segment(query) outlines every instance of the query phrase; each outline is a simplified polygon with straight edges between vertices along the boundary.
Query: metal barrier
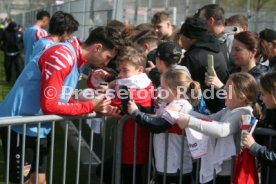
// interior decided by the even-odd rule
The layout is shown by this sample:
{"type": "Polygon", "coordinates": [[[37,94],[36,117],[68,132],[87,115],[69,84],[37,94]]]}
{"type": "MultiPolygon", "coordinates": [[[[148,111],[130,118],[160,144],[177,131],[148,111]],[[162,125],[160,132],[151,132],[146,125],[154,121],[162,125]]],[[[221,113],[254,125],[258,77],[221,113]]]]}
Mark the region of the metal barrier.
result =
{"type": "MultiPolygon", "coordinates": [[[[267,149],[271,149],[272,145],[272,139],[276,137],[276,131],[272,129],[268,128],[256,128],[254,132],[254,135],[267,136],[269,137],[268,144],[269,145],[265,145],[269,148],[267,149]]],[[[270,180],[270,174],[271,174],[270,172],[271,168],[270,166],[266,166],[267,168],[265,180],[265,184],[273,183],[270,180]]]]}
{"type": "MultiPolygon", "coordinates": [[[[115,184],[121,184],[121,173],[121,166],[122,162],[121,161],[123,129],[125,123],[130,117],[126,115],[125,114],[118,122],[116,141],[115,160],[115,165],[113,169],[113,172],[115,169],[115,184]]],[[[155,182],[153,180],[155,172],[154,163],[153,161],[152,163],[152,141],[153,133],[150,133],[149,146],[148,163],[147,172],[145,176],[146,182],[147,184],[151,184],[155,182]]],[[[136,173],[135,167],[137,150],[136,152],[137,134],[137,123],[135,123],[134,140],[134,152],[133,159],[134,157],[133,168],[133,173],[132,184],[136,184],[135,179],[136,173]]],[[[183,163],[184,161],[184,155],[183,157],[184,149],[184,134],[182,135],[181,144],[180,163],[180,168],[179,183],[182,183],[183,163]]],[[[168,143],[169,135],[167,131],[165,138],[165,141],[164,170],[167,171],[168,143]]],[[[198,178],[199,167],[199,163],[197,160],[197,170],[195,182],[197,183],[198,182],[197,178],[198,178]]],[[[164,172],[163,177],[163,184],[166,184],[166,178],[167,174],[168,173],[164,172]]]]}
{"type": "MultiPolygon", "coordinates": [[[[62,126],[65,131],[65,142],[63,156],[63,162],[62,183],[67,183],[66,173],[67,163],[67,150],[68,146],[67,143],[70,138],[70,134],[74,134],[77,147],[76,179],[75,183],[79,183],[79,178],[81,158],[84,151],[82,147],[85,147],[87,152],[89,153],[89,158],[84,158],[88,164],[88,174],[87,183],[103,183],[104,177],[104,169],[111,169],[109,168],[104,168],[105,164],[101,164],[100,171],[100,181],[97,182],[95,178],[91,178],[92,166],[104,163],[106,150],[105,146],[106,138],[106,123],[103,124],[102,135],[102,150],[101,148],[102,155],[100,160],[93,150],[93,129],[91,129],[90,142],[89,146],[82,138],[82,120],[95,117],[95,114],[87,114],[89,115],[77,116],[67,116],[49,115],[25,117],[6,117],[0,118],[0,127],[7,127],[7,136],[6,175],[5,182],[9,184],[9,171],[10,149],[11,127],[15,125],[23,125],[23,141],[21,163],[21,176],[20,181],[24,184],[23,170],[25,155],[26,130],[26,126],[31,123],[37,123],[38,133],[39,133],[42,124],[52,122],[52,131],[51,133],[52,139],[50,151],[49,170],[47,174],[49,177],[48,183],[53,183],[53,172],[55,132],[55,128],[56,122],[63,121],[62,126]],[[71,120],[78,120],[78,129],[76,129],[72,132],[72,124],[71,120]]],[[[129,116],[124,116],[115,124],[114,133],[114,143],[112,173],[112,183],[118,184],[122,184],[122,177],[121,165],[123,128],[126,120],[130,118],[129,116]]],[[[153,159],[152,158],[152,134],[150,134],[150,138],[147,171],[145,175],[144,174],[145,183],[150,184],[154,183],[153,179],[156,172],[153,159]]],[[[266,128],[256,128],[254,134],[258,135],[269,136],[269,146],[271,146],[272,137],[276,135],[276,131],[266,128]]],[[[137,125],[136,123],[134,137],[134,154],[133,171],[132,169],[133,176],[132,183],[135,184],[136,170],[135,163],[136,165],[136,159],[137,151],[136,153],[137,135],[137,125]]],[[[165,149],[164,170],[167,171],[168,141],[169,134],[167,133],[165,137],[165,149]]],[[[180,173],[183,172],[184,150],[184,134],[182,137],[181,144],[180,173]]],[[[40,140],[39,137],[37,140],[36,171],[34,172],[38,173],[39,149],[40,140]]],[[[197,159],[196,166],[196,173],[192,183],[198,184],[199,168],[199,162],[197,159]]],[[[163,184],[165,184],[167,174],[166,171],[163,175],[163,184]]],[[[179,174],[179,183],[182,183],[182,174],[179,174]]],[[[269,171],[265,177],[269,178],[269,171]]],[[[36,184],[38,180],[38,175],[36,175],[36,184]]],[[[215,183],[214,179],[213,183],[215,183]]]]}
{"type": "MultiPolygon", "coordinates": [[[[75,133],[76,137],[75,136],[75,141],[77,141],[77,152],[76,175],[76,183],[79,183],[80,164],[81,146],[85,149],[89,148],[82,140],[82,119],[85,119],[95,117],[95,113],[81,116],[69,116],[47,115],[40,116],[20,117],[4,117],[0,118],[0,128],[7,127],[7,134],[6,169],[6,173],[5,182],[9,184],[9,173],[10,153],[11,127],[15,125],[22,125],[23,127],[22,149],[21,166],[21,172],[20,183],[24,183],[24,179],[23,172],[25,155],[26,141],[26,126],[31,123],[37,123],[37,130],[39,136],[41,124],[51,122],[52,124],[51,138],[52,138],[50,149],[50,157],[49,182],[50,184],[53,183],[53,166],[54,152],[55,130],[55,125],[57,121],[65,121],[65,143],[64,147],[63,168],[63,172],[62,179],[63,183],[66,183],[66,172],[67,156],[68,132],[75,133]],[[79,120],[78,126],[78,130],[74,132],[68,128],[71,126],[72,127],[71,120],[79,120]]],[[[36,160],[36,172],[34,173],[38,173],[38,168],[40,152],[39,147],[40,143],[40,139],[38,135],[36,146],[36,153],[37,151],[36,160]]],[[[92,151],[88,149],[90,154],[90,158],[91,162],[88,164],[100,164],[100,159],[92,151]]],[[[36,174],[36,184],[38,181],[38,175],[36,174]]]]}
{"type": "MultiPolygon", "coordinates": [[[[116,141],[116,157],[115,168],[114,168],[116,173],[115,178],[115,184],[120,184],[121,182],[121,160],[122,136],[123,132],[122,131],[125,121],[130,117],[126,116],[125,116],[119,121],[118,126],[118,130],[117,134],[118,134],[116,141]]],[[[256,135],[269,136],[269,144],[268,146],[270,149],[272,141],[272,137],[276,137],[276,131],[266,128],[256,128],[255,132],[253,133],[256,135]]],[[[152,149],[150,149],[149,153],[149,157],[148,168],[146,176],[147,176],[147,180],[146,183],[148,184],[152,184],[152,183],[151,179],[155,177],[151,170],[153,168],[151,167],[152,161],[152,149]]],[[[196,172],[192,182],[193,184],[197,184],[199,183],[199,179],[200,159],[196,160],[196,168],[195,170],[196,172]]],[[[168,143],[168,138],[169,134],[167,132],[166,136],[165,145],[165,158],[164,162],[165,172],[166,170],[167,165],[168,143]]],[[[183,145],[184,140],[184,136],[182,136],[181,151],[180,168],[180,172],[181,174],[182,173],[183,159],[184,143],[183,145]]],[[[269,168],[268,166],[268,170],[266,174],[266,184],[268,184],[270,176],[269,168]]],[[[167,174],[166,171],[163,175],[163,184],[166,184],[166,178],[167,174]]],[[[137,129],[135,129],[135,134],[134,147],[136,146],[137,136],[137,129]]],[[[135,184],[135,166],[133,169],[133,180],[132,184],[135,184]]],[[[183,183],[182,182],[182,175],[180,174],[179,177],[179,184],[183,183]]],[[[214,179],[212,183],[215,184],[216,182],[216,175],[214,171],[214,179]]],[[[150,136],[151,139],[149,147],[152,148],[152,133],[150,136]]],[[[136,152],[134,152],[134,157],[135,159],[136,153],[136,152]]],[[[134,159],[134,164],[135,164],[135,160],[134,159]]]]}

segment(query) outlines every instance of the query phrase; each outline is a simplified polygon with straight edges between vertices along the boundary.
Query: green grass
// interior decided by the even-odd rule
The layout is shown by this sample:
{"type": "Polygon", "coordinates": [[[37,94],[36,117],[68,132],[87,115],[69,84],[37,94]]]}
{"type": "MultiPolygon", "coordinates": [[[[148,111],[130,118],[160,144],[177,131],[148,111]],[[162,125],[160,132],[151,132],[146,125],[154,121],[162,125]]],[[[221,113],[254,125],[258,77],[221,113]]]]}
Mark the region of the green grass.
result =
{"type": "MultiPolygon", "coordinates": [[[[3,62],[3,54],[0,50],[0,103],[3,99],[8,93],[11,87],[11,85],[8,85],[5,80],[5,76],[3,62]]],[[[0,140],[0,150],[1,148],[0,155],[0,184],[5,183],[1,181],[4,181],[5,175],[5,169],[4,158],[2,150],[2,143],[0,140]]]]}
{"type": "Polygon", "coordinates": [[[3,63],[4,58],[3,57],[3,52],[0,51],[0,103],[6,95],[7,95],[10,90],[12,86],[12,84],[7,84],[5,80],[4,64],[3,63]]]}
{"type": "MultiPolygon", "coordinates": [[[[54,155],[53,177],[53,184],[58,184],[62,183],[63,161],[64,138],[64,134],[59,126],[57,124],[56,129],[54,155]]],[[[72,147],[68,144],[67,161],[67,167],[66,184],[71,184],[76,183],[76,172],[77,160],[77,156],[72,147]]],[[[0,52],[0,103],[8,93],[12,86],[12,84],[7,84],[5,80],[5,76],[3,64],[3,54],[4,53],[0,52]]],[[[0,184],[3,184],[5,180],[5,166],[2,149],[2,144],[0,140],[0,184]]],[[[87,183],[88,173],[87,168],[81,165],[80,170],[80,179],[79,183],[84,184],[82,183],[87,183]]],[[[15,78],[12,82],[14,83],[15,78]]]]}

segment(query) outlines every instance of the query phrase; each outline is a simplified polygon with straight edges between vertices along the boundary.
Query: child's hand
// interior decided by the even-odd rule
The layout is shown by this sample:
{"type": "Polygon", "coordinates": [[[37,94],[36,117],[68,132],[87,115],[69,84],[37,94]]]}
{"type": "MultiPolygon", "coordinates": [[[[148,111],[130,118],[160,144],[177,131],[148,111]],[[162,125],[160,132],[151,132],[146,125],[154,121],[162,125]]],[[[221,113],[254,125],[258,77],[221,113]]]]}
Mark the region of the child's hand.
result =
{"type": "Polygon", "coordinates": [[[128,102],[128,113],[131,115],[134,111],[138,109],[138,108],[135,102],[131,100],[128,102]]]}
{"type": "Polygon", "coordinates": [[[242,141],[243,145],[247,148],[250,148],[255,142],[254,138],[251,136],[253,135],[247,132],[244,132],[242,136],[242,141]]]}
{"type": "Polygon", "coordinates": [[[120,111],[120,109],[119,108],[114,106],[109,105],[107,106],[106,106],[104,115],[108,116],[112,116],[119,119],[121,118],[120,111]]]}
{"type": "Polygon", "coordinates": [[[213,76],[209,76],[207,72],[205,72],[205,83],[208,87],[209,86],[213,85],[215,88],[216,89],[220,89],[223,85],[224,87],[224,85],[217,76],[214,68],[212,66],[212,73],[214,74],[213,76]]]}
{"type": "Polygon", "coordinates": [[[104,81],[106,77],[108,74],[109,73],[102,69],[97,69],[96,72],[95,72],[93,77],[95,77],[95,79],[104,81]]]}
{"type": "Polygon", "coordinates": [[[187,128],[189,123],[190,116],[186,114],[181,113],[180,112],[179,117],[176,122],[181,129],[187,128]]]}
{"type": "Polygon", "coordinates": [[[178,105],[170,105],[168,106],[167,107],[166,105],[165,110],[175,111],[180,112],[182,108],[182,106],[178,105]]]}

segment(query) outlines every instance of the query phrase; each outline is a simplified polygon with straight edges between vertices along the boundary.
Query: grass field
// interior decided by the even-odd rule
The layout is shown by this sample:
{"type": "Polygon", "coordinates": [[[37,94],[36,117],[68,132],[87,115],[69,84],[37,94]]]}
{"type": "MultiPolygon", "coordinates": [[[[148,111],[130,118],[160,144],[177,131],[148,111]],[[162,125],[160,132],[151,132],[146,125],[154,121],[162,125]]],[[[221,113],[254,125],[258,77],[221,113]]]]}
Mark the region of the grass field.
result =
{"type": "MultiPolygon", "coordinates": [[[[56,134],[54,154],[53,180],[53,184],[62,184],[63,159],[64,137],[64,135],[60,127],[56,125],[56,134]]],[[[76,154],[71,146],[68,143],[68,148],[67,167],[66,184],[71,184],[76,183],[76,172],[77,158],[76,154]]],[[[12,84],[7,84],[5,80],[5,76],[3,64],[3,54],[4,53],[0,52],[0,103],[8,93],[12,86],[12,84]]],[[[1,140],[0,143],[0,184],[4,183],[5,177],[5,166],[2,149],[1,144],[2,146],[1,140]]],[[[80,172],[80,179],[79,183],[82,184],[87,183],[88,173],[87,168],[81,165],[80,172]]]]}

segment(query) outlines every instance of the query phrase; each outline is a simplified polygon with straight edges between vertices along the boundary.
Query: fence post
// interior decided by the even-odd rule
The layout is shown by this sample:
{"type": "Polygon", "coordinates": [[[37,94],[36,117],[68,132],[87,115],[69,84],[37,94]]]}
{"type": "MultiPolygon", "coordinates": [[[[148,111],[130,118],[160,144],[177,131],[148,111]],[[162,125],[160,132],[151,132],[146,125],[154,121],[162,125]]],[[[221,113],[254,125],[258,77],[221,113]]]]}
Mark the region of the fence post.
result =
{"type": "Polygon", "coordinates": [[[118,127],[116,143],[117,147],[116,145],[115,163],[115,184],[120,184],[121,178],[121,164],[122,142],[123,127],[127,119],[129,119],[129,117],[128,115],[124,115],[118,122],[118,127]]]}

